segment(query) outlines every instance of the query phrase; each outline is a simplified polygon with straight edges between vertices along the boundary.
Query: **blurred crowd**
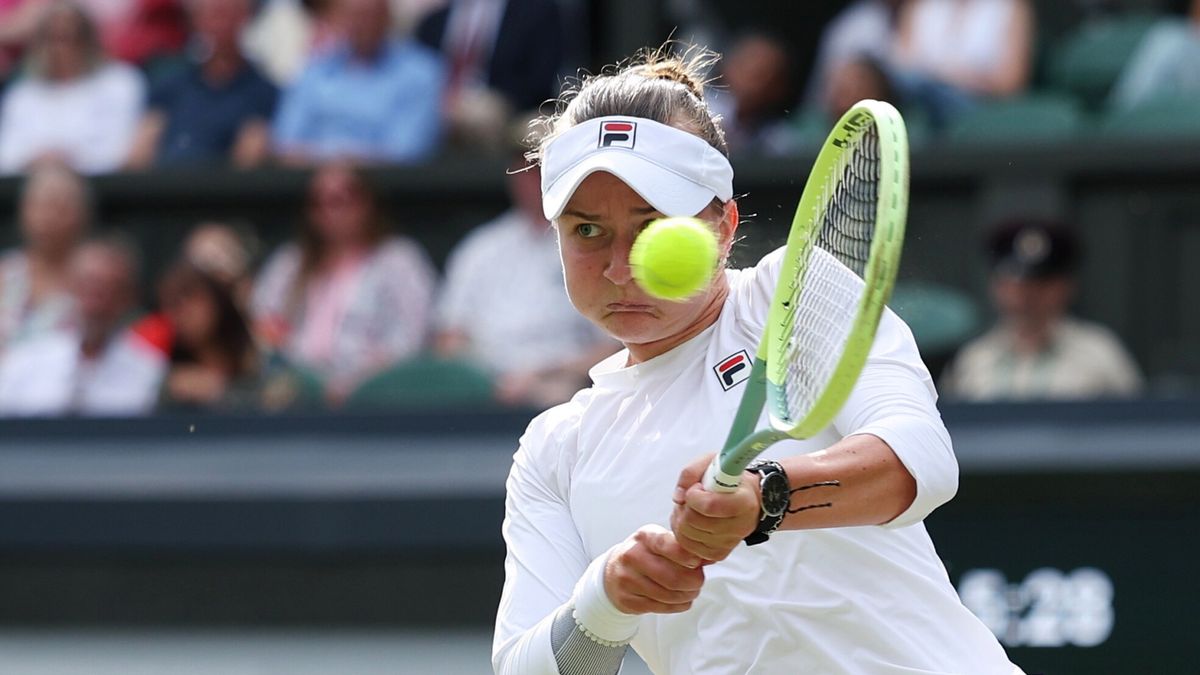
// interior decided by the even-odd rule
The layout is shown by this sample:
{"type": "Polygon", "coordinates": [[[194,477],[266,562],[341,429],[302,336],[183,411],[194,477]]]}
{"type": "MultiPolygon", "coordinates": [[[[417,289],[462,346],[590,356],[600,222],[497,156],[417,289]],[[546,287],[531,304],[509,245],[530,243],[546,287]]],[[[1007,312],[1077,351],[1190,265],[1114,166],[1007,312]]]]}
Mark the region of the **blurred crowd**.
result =
{"type": "MultiPolygon", "coordinates": [[[[19,173],[43,161],[58,160],[85,174],[202,163],[250,167],[269,162],[303,166],[337,158],[373,163],[414,163],[454,150],[504,152],[508,125],[556,96],[562,79],[589,65],[572,48],[588,34],[577,3],[567,0],[0,0],[0,173],[19,173]]],[[[1200,96],[1200,0],[1188,0],[1178,16],[1105,15],[1047,41],[1031,0],[858,0],[847,5],[823,30],[810,73],[797,73],[799,46],[768,29],[713,27],[717,48],[725,53],[712,105],[723,112],[733,153],[784,154],[805,151],[821,140],[830,124],[854,102],[866,97],[893,101],[906,113],[914,140],[968,135],[1003,110],[1045,133],[1096,117],[1136,118],[1136,111],[1200,96]]]]}
{"type": "MultiPolygon", "coordinates": [[[[241,410],[455,400],[491,405],[544,406],[563,400],[586,381],[586,368],[617,347],[576,315],[564,294],[553,231],[541,216],[538,174],[513,143],[513,127],[557,94],[563,77],[576,74],[573,46],[583,38],[578,3],[552,0],[0,0],[0,173],[23,175],[17,215],[21,244],[0,257],[0,415],[141,414],[157,410],[241,410]],[[97,225],[89,180],[95,174],[190,165],[248,168],[268,164],[312,168],[301,232],[279,249],[265,252],[251,225],[201,221],[183,238],[173,263],[146,288],[138,242],[97,225]],[[510,157],[509,210],[460,241],[440,274],[418,241],[395,229],[363,167],[424,162],[448,151],[510,157]]],[[[1069,58],[1086,46],[1092,26],[1080,26],[1068,53],[1049,65],[1031,0],[860,0],[848,3],[824,29],[811,73],[797,73],[798,48],[769,29],[716,30],[724,56],[710,103],[722,113],[733,154],[774,155],[809,152],[844,111],[863,97],[893,101],[904,111],[914,141],[959,136],[999,110],[1019,110],[1029,130],[1051,100],[1056,109],[1111,116],[1200,95],[1200,0],[1180,4],[1179,14],[1144,21],[1098,97],[1074,85],[1069,58]]],[[[1078,247],[1069,226],[1027,219],[999,224],[989,240],[998,327],[962,351],[943,377],[947,394],[976,400],[1130,395],[1141,386],[1136,367],[1110,332],[1067,316],[1078,247]]]]}
{"type": "Polygon", "coordinates": [[[61,164],[40,164],[25,179],[18,210],[23,244],[0,257],[0,415],[135,415],[158,411],[245,411],[382,406],[404,402],[427,407],[451,400],[459,405],[539,407],[563,401],[586,382],[586,369],[618,347],[572,309],[564,291],[554,232],[540,214],[540,177],[534,168],[509,175],[513,208],[473,231],[456,249],[441,280],[420,244],[393,229],[366,174],[352,163],[332,160],[311,173],[301,232],[259,263],[261,249],[253,230],[234,223],[204,222],[192,228],[148,295],[141,286],[141,256],[136,242],[118,233],[93,231],[93,206],[87,179],[61,164]],[[140,307],[144,296],[151,295],[153,312],[140,307]]]}

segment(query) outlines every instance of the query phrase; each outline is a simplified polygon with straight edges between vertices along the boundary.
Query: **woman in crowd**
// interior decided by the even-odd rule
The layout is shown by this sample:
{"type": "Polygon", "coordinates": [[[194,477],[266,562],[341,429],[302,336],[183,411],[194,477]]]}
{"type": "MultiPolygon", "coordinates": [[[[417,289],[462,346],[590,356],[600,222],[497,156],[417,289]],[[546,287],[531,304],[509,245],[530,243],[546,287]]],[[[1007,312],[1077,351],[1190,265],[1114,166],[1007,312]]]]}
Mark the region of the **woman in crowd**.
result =
{"type": "Polygon", "coordinates": [[[359,171],[345,163],[332,163],[317,170],[310,183],[306,222],[297,240],[282,247],[268,261],[254,288],[252,307],[257,329],[268,346],[281,350],[292,363],[316,372],[324,381],[328,402],[339,403],[363,380],[397,362],[415,354],[425,345],[436,273],[422,248],[410,238],[390,234],[375,194],[359,171]]]}
{"type": "Polygon", "coordinates": [[[236,302],[231,287],[190,260],[184,259],[169,268],[160,285],[159,292],[161,309],[173,332],[169,371],[164,381],[160,402],[161,407],[182,409],[195,408],[237,409],[256,404],[259,387],[260,359],[246,319],[236,302]]]}
{"type": "Polygon", "coordinates": [[[57,159],[84,173],[106,172],[118,168],[125,159],[130,147],[143,104],[145,84],[141,75],[133,67],[105,58],[94,23],[80,6],[64,0],[51,6],[43,18],[29,53],[26,75],[10,87],[0,108],[0,173],[20,172],[41,161],[57,159]]]}

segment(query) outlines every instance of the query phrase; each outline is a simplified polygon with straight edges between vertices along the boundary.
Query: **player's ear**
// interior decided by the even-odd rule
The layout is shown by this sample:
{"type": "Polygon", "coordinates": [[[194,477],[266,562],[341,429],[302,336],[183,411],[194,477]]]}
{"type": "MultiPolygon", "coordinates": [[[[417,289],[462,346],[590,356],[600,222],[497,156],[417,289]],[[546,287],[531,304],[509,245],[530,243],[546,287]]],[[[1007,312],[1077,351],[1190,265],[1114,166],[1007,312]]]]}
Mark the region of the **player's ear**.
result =
{"type": "Polygon", "coordinates": [[[737,203],[735,199],[731,199],[723,205],[724,214],[719,226],[720,244],[722,257],[727,257],[735,236],[740,221],[740,217],[737,203]]]}

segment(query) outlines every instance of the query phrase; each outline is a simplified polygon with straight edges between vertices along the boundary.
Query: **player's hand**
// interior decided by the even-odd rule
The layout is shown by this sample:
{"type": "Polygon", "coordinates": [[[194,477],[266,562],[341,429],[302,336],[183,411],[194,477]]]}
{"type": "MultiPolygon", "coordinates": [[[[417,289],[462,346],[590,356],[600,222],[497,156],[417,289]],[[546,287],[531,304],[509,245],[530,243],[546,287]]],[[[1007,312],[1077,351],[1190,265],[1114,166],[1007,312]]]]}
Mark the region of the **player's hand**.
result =
{"type": "Polygon", "coordinates": [[[679,613],[688,610],[699,593],[704,581],[704,575],[699,558],[683,549],[676,541],[673,533],[657,525],[645,525],[632,535],[610,554],[605,568],[604,585],[608,597],[618,610],[628,614],[658,613],[663,614],[679,613]]]}
{"type": "Polygon", "coordinates": [[[728,493],[709,492],[703,488],[702,478],[714,455],[709,454],[694,461],[681,472],[674,495],[675,505],[670,522],[677,541],[686,550],[710,562],[723,560],[756,528],[761,512],[761,498],[758,482],[753,474],[744,471],[738,490],[728,493]]]}

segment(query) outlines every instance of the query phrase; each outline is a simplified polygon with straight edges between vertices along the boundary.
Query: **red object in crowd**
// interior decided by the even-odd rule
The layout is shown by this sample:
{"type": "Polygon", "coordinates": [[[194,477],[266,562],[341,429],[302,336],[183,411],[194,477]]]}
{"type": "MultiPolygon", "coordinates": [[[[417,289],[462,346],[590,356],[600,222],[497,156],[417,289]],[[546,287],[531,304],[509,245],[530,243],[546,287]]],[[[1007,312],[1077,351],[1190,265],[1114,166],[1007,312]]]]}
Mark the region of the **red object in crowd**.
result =
{"type": "Polygon", "coordinates": [[[150,314],[140,319],[132,325],[131,329],[134,335],[140,338],[148,345],[161,352],[165,356],[169,356],[172,350],[174,341],[174,328],[166,317],[162,314],[150,314]]]}
{"type": "Polygon", "coordinates": [[[182,6],[177,0],[137,0],[129,21],[108,36],[106,48],[110,55],[128,63],[143,65],[154,58],[178,53],[185,47],[188,37],[188,21],[182,6]]]}

